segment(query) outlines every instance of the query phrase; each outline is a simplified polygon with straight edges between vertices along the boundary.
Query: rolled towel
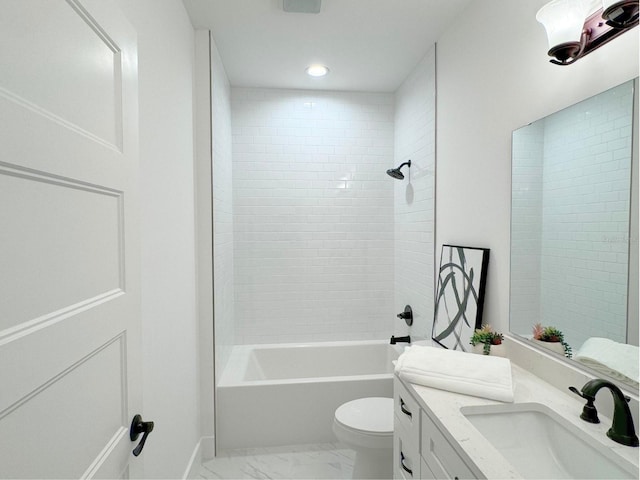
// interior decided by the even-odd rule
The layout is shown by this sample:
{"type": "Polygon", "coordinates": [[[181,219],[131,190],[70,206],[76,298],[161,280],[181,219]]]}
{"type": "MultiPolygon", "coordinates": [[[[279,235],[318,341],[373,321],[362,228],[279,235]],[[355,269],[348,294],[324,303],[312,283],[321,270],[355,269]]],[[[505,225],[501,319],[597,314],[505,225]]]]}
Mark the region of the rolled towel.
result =
{"type": "Polygon", "coordinates": [[[639,365],[639,348],[636,346],[619,343],[606,338],[592,337],[585,341],[579,350],[574,356],[574,359],[582,363],[595,369],[627,383],[631,383],[634,387],[638,387],[640,378],[639,365]]]}
{"type": "Polygon", "coordinates": [[[402,379],[412,383],[463,394],[476,396],[506,402],[513,402],[514,398],[510,361],[506,358],[472,354],[463,352],[433,347],[419,346],[411,346],[406,348],[404,353],[398,358],[395,371],[402,379]]]}

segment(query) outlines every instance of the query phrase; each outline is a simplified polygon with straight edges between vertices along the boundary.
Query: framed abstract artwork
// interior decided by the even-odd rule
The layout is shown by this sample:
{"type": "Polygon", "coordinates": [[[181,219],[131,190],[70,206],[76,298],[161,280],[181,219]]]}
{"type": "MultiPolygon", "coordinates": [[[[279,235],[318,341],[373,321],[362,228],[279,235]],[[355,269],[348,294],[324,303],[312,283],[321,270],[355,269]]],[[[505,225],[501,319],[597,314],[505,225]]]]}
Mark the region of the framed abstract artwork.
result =
{"type": "Polygon", "coordinates": [[[471,347],[469,340],[476,328],[481,328],[487,274],[490,250],[485,248],[443,245],[437,282],[432,335],[432,339],[445,348],[464,351],[470,351],[471,347]]]}

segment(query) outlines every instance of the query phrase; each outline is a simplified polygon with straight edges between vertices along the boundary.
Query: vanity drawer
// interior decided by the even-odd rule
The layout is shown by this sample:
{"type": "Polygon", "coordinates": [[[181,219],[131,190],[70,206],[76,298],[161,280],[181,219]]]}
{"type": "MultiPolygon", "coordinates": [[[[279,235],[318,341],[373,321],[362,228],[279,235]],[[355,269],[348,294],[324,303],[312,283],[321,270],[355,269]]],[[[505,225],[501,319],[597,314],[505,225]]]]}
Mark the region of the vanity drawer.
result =
{"type": "Polygon", "coordinates": [[[421,456],[421,477],[420,475],[421,480],[437,480],[436,476],[430,469],[423,458],[421,456]]]}
{"type": "Polygon", "coordinates": [[[396,424],[394,431],[393,460],[393,477],[397,480],[416,480],[421,478],[420,465],[421,464],[419,447],[417,442],[410,439],[408,431],[401,425],[396,424]]]}
{"type": "Polygon", "coordinates": [[[425,477],[432,473],[433,478],[459,480],[477,478],[466,465],[451,445],[436,426],[426,414],[422,412],[421,455],[429,469],[425,473],[425,477]]]}
{"type": "Polygon", "coordinates": [[[418,404],[409,392],[400,381],[399,379],[394,377],[394,409],[395,415],[394,422],[396,426],[400,425],[405,429],[408,441],[412,441],[417,446],[420,439],[420,414],[421,410],[418,404]]]}

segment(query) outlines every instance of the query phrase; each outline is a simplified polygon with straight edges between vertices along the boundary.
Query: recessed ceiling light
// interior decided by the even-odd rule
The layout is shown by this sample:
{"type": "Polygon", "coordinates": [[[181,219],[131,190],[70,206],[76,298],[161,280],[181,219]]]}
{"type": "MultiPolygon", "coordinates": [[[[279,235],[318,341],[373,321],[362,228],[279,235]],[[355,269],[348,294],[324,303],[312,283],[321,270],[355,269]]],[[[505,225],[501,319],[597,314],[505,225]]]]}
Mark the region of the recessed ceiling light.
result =
{"type": "Polygon", "coordinates": [[[307,13],[316,14],[320,13],[321,7],[321,0],[283,0],[283,9],[285,12],[298,13],[307,13]]]}
{"type": "Polygon", "coordinates": [[[321,77],[327,75],[329,71],[328,67],[318,64],[313,64],[306,68],[306,73],[311,76],[316,77],[321,77]]]}

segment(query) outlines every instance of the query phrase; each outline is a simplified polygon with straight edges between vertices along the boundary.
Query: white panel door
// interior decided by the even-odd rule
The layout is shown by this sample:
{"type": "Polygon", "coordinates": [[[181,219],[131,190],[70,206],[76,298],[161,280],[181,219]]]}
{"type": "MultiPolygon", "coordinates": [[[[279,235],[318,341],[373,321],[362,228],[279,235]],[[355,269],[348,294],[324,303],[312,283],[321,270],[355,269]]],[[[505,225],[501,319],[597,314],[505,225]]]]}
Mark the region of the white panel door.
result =
{"type": "Polygon", "coordinates": [[[131,453],[136,444],[129,439],[130,420],[140,407],[140,304],[137,171],[137,66],[136,33],[112,1],[103,0],[0,0],[0,478],[124,478],[141,475],[140,462],[131,453]]]}

